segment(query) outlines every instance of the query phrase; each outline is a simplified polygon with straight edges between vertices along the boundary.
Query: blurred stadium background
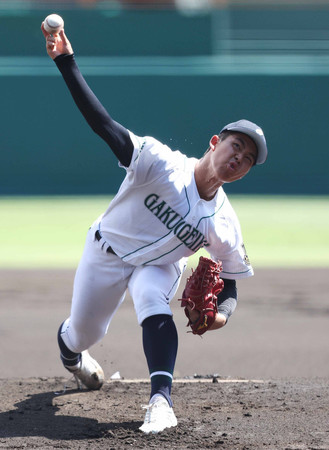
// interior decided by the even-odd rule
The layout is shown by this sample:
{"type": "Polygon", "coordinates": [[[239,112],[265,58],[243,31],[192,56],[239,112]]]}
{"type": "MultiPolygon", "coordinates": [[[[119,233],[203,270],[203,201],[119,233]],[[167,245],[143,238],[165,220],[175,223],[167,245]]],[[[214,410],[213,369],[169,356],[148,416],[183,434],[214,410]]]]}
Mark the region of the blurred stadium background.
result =
{"type": "Polygon", "coordinates": [[[227,123],[240,118],[248,118],[262,125],[267,137],[270,154],[266,166],[255,168],[254,173],[245,179],[226,188],[229,193],[250,194],[329,195],[328,175],[329,155],[328,149],[329,1],[305,0],[291,1],[168,0],[164,1],[136,0],[78,0],[74,1],[2,0],[0,4],[0,21],[1,133],[0,196],[27,195],[93,195],[114,193],[124,173],[117,169],[117,161],[102,141],[91,132],[76,109],[54,64],[47,56],[40,25],[46,15],[55,12],[62,15],[80,67],[94,91],[117,120],[139,135],[149,134],[192,156],[200,156],[207,147],[209,137],[227,123]]]}

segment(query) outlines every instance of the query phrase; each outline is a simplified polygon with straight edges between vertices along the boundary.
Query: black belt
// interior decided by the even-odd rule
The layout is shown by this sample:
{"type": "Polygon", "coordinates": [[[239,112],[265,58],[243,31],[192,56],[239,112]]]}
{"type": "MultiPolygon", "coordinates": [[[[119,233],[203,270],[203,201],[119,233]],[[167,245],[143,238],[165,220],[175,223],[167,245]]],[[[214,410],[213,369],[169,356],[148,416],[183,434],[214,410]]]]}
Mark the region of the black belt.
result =
{"type": "MultiPolygon", "coordinates": [[[[103,238],[102,237],[100,233],[98,229],[95,233],[95,236],[98,242],[99,241],[103,238]]],[[[113,250],[111,246],[108,246],[107,250],[105,251],[108,253],[110,253],[117,256],[117,255],[114,250],[113,250]]]]}

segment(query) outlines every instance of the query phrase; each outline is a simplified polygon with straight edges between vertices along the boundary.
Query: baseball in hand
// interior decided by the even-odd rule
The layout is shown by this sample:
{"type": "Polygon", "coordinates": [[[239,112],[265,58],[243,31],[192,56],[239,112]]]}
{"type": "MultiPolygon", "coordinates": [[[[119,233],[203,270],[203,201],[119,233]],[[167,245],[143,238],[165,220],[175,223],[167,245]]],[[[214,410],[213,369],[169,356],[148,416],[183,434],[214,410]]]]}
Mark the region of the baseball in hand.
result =
{"type": "Polygon", "coordinates": [[[56,14],[51,14],[46,17],[44,21],[44,28],[46,32],[52,34],[56,34],[60,32],[63,28],[64,26],[64,22],[61,16],[60,16],[56,14]]]}

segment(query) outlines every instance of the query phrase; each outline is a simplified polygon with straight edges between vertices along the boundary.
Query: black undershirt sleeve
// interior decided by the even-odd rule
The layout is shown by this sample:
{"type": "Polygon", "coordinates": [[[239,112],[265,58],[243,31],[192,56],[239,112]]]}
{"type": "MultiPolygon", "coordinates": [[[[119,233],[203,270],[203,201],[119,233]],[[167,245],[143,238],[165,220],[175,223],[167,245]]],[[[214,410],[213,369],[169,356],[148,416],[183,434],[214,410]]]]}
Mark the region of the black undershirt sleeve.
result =
{"type": "Polygon", "coordinates": [[[237,292],[236,281],[228,279],[223,279],[224,283],[224,288],[221,293],[218,294],[217,299],[218,308],[218,312],[222,314],[226,317],[226,321],[232,315],[237,305],[237,292]]]}
{"type": "Polygon", "coordinates": [[[82,75],[75,61],[74,55],[59,55],[54,61],[59,69],[68,88],[76,104],[84,117],[94,132],[100,136],[109,146],[120,162],[124,167],[128,167],[131,161],[134,147],[127,129],[112,119],[106,110],[92,91],[82,75]]]}

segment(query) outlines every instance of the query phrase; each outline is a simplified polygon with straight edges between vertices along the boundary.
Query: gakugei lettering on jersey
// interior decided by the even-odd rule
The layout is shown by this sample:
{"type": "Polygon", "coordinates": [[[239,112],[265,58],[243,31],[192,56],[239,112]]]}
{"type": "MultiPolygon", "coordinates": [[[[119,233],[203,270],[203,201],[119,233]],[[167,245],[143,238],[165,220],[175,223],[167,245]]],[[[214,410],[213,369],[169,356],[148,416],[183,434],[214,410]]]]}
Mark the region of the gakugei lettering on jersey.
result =
{"type": "Polygon", "coordinates": [[[144,205],[168,228],[166,229],[173,231],[177,238],[182,242],[190,249],[195,252],[204,246],[209,246],[209,244],[202,233],[197,229],[189,224],[163,200],[159,200],[160,196],[156,194],[151,194],[145,198],[144,205]]]}

